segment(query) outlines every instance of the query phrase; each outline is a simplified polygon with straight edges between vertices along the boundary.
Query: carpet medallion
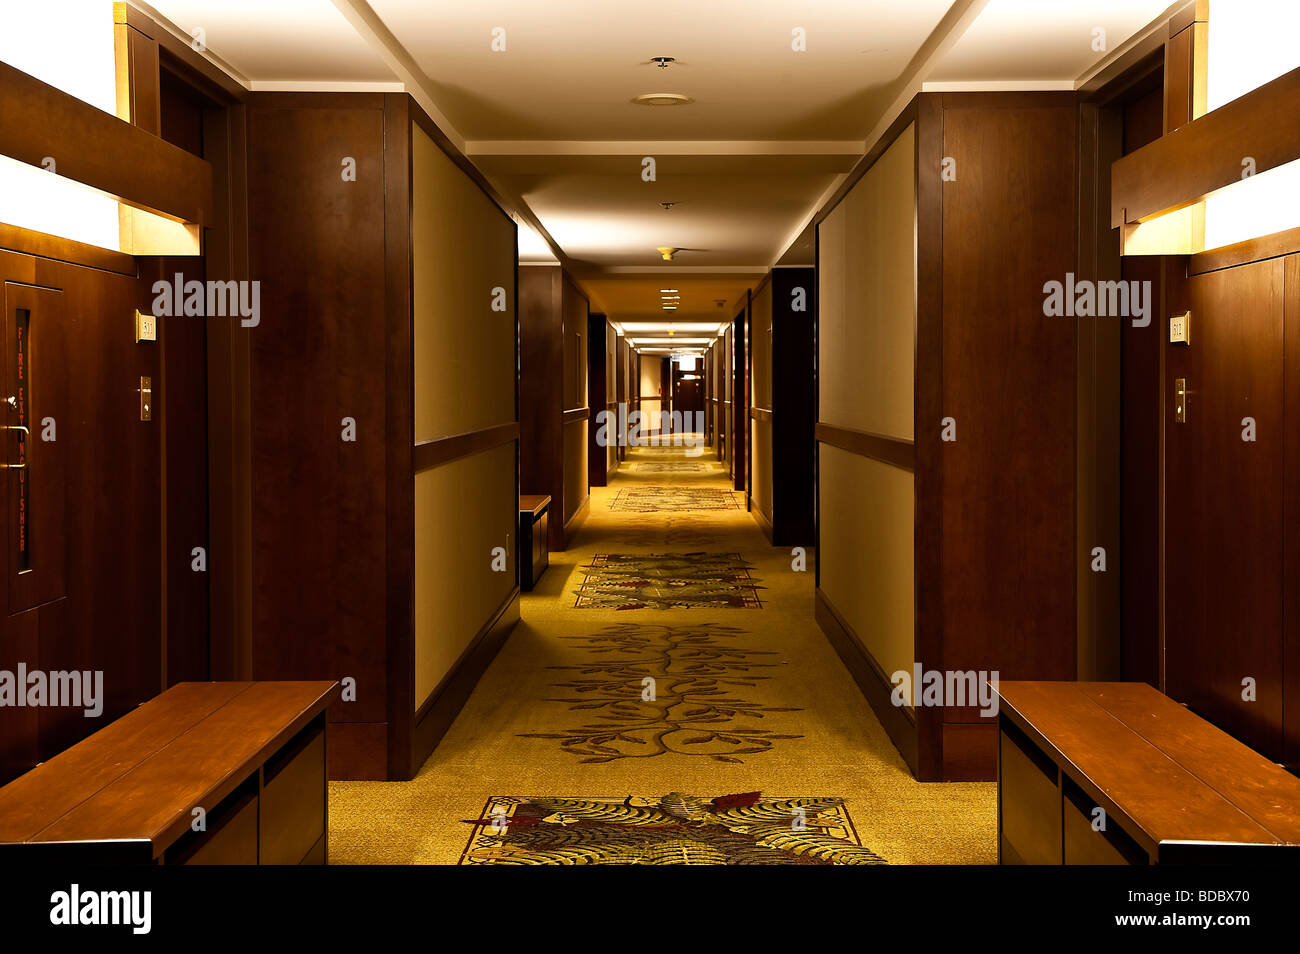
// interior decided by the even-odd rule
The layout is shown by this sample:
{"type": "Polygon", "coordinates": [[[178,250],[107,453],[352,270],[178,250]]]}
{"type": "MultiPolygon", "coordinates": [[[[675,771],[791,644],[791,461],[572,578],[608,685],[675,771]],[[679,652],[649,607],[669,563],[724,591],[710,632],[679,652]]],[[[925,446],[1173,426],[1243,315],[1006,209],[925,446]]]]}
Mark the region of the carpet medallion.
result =
{"type": "Polygon", "coordinates": [[[655,512],[705,510],[735,510],[740,508],[733,492],[711,488],[656,486],[649,486],[619,490],[610,503],[610,509],[615,512],[651,513],[655,512]]]}
{"type": "Polygon", "coordinates": [[[675,792],[661,797],[641,798],[490,797],[480,818],[468,821],[473,828],[461,864],[564,865],[601,864],[683,865],[857,865],[886,863],[879,855],[862,845],[842,797],[769,798],[756,791],[708,799],[675,792]]]}
{"type": "Polygon", "coordinates": [[[703,756],[720,762],[741,763],[743,757],[768,752],[778,741],[803,738],[752,724],[770,714],[794,712],[799,708],[770,706],[740,695],[736,689],[753,689],[772,678],[766,671],[780,668],[784,663],[775,652],[751,649],[742,644],[746,630],[718,624],[660,625],[630,623],[611,626],[593,635],[563,637],[584,648],[590,658],[585,663],[547,667],[572,674],[572,678],[554,686],[571,694],[546,701],[568,703],[570,710],[590,712],[585,722],[548,732],[519,733],[522,738],[558,740],[563,751],[582,756],[581,763],[601,763],[673,754],[703,756]]]}
{"type": "Polygon", "coordinates": [[[735,553],[690,552],[659,554],[596,554],[591,563],[581,566],[584,578],[577,591],[574,606],[578,608],[624,610],[652,608],[663,610],[678,608],[758,608],[762,606],[755,581],[749,574],[750,563],[735,553]]]}

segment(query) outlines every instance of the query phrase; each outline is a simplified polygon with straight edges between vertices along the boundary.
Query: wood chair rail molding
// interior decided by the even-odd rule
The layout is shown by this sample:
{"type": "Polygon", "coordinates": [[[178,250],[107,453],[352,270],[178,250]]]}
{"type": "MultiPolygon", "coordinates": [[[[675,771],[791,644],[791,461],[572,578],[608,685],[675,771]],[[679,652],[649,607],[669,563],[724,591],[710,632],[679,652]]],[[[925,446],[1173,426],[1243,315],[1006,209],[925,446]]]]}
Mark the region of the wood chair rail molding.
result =
{"type": "Polygon", "coordinates": [[[41,169],[46,158],[54,158],[58,175],[78,182],[116,198],[126,205],[190,224],[207,225],[213,220],[212,168],[209,163],[149,133],[10,66],[0,62],[0,153],[41,169]]]}
{"type": "Polygon", "coordinates": [[[1112,167],[1111,227],[1116,228],[1187,208],[1213,192],[1242,180],[1245,159],[1253,159],[1256,175],[1300,158],[1300,124],[1283,119],[1293,116],[1300,97],[1300,67],[1187,124],[1116,161],[1112,167]]]}

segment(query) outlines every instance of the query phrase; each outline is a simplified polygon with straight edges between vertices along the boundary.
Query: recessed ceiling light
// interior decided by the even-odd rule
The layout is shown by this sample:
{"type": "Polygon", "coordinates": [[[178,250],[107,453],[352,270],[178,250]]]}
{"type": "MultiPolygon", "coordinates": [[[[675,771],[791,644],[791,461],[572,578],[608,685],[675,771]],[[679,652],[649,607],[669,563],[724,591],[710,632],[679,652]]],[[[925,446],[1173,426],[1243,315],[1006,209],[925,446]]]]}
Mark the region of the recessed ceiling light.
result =
{"type": "Polygon", "coordinates": [[[658,106],[671,106],[688,104],[692,102],[691,98],[683,94],[662,92],[642,94],[636,97],[633,102],[641,105],[658,106]]]}
{"type": "Polygon", "coordinates": [[[673,305],[664,305],[662,310],[676,310],[677,306],[673,305]]]}
{"type": "Polygon", "coordinates": [[[677,292],[678,290],[674,288],[663,288],[659,291],[664,294],[672,294],[677,292]]]}

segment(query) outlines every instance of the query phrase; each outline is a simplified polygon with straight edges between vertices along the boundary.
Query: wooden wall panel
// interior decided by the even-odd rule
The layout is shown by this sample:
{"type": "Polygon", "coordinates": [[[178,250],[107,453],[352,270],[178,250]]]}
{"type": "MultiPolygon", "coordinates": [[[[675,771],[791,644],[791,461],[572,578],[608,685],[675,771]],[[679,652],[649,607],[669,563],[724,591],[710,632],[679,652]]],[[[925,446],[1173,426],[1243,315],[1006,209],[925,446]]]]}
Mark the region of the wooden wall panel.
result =
{"type": "MultiPolygon", "coordinates": [[[[994,102],[944,95],[943,154],[956,160],[957,180],[943,183],[943,414],[955,420],[956,440],[943,444],[943,670],[999,670],[1003,679],[1069,679],[1074,677],[1075,577],[1075,322],[1043,315],[1043,287],[1050,280],[1064,281],[1075,264],[1077,110],[1071,97],[1057,97],[1053,106],[1005,99],[994,102]]],[[[973,721],[974,710],[946,711],[947,721],[973,721]]]]}
{"type": "Polygon", "coordinates": [[[251,277],[261,283],[262,320],[251,339],[254,572],[253,673],[258,679],[356,679],[358,700],[330,710],[334,721],[380,723],[387,721],[387,654],[375,651],[375,635],[386,632],[386,411],[384,381],[386,342],[381,330],[386,285],[383,97],[348,97],[344,103],[301,94],[260,94],[250,103],[248,149],[251,277]],[[343,180],[343,157],[356,159],[356,182],[343,180]],[[343,441],[343,418],[354,421],[356,441],[343,441]]]}
{"type": "Polygon", "coordinates": [[[541,265],[520,268],[520,356],[521,491],[551,496],[554,518],[547,523],[550,550],[564,550],[568,536],[565,525],[584,515],[588,497],[588,401],[587,342],[589,309],[587,299],[560,266],[541,265]]]}
{"type": "Polygon", "coordinates": [[[1186,423],[1174,423],[1175,401],[1166,402],[1166,692],[1275,761],[1282,759],[1283,602],[1283,450],[1286,437],[1283,414],[1283,258],[1192,277],[1188,282],[1193,323],[1192,344],[1168,350],[1166,380],[1187,379],[1186,423]],[[1255,680],[1257,699],[1242,699],[1244,679],[1255,680]],[[1255,420],[1255,441],[1243,440],[1246,417],[1255,420]]]}

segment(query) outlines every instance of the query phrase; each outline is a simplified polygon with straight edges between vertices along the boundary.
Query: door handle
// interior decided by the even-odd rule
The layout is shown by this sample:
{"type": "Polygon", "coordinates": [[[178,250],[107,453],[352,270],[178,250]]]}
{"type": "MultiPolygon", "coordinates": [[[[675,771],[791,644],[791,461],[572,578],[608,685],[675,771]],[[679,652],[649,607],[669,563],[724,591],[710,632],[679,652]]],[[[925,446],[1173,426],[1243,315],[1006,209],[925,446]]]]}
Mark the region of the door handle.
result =
{"type": "MultiPolygon", "coordinates": [[[[12,430],[22,431],[27,437],[31,437],[29,428],[23,425],[0,425],[0,429],[5,431],[12,430]]],[[[7,463],[0,463],[0,469],[26,469],[27,465],[25,462],[16,464],[7,463]]],[[[15,400],[11,397],[9,401],[15,400]]]]}

